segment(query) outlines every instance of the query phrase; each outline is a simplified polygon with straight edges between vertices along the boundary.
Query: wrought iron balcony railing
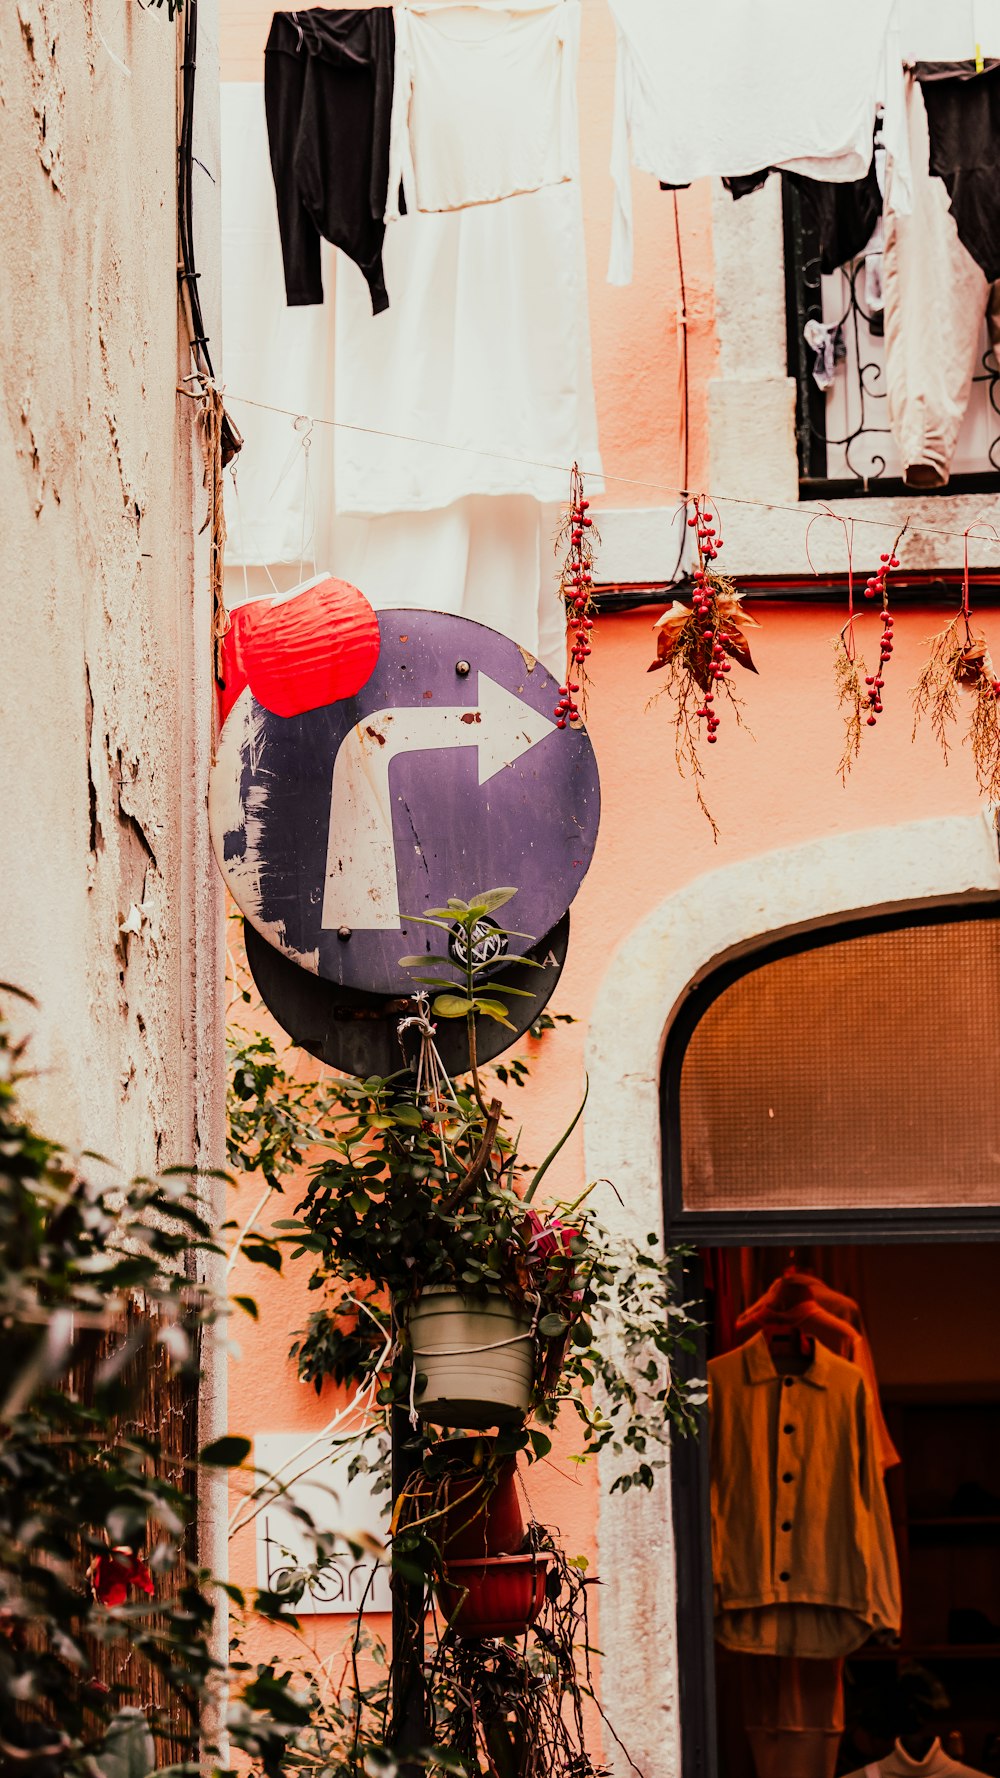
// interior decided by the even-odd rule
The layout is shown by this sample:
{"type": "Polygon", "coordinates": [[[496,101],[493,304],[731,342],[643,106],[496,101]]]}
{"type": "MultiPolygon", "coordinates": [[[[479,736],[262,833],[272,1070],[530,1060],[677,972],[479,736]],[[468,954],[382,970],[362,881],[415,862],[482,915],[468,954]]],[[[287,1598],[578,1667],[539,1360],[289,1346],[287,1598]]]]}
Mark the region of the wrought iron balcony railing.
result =
{"type": "MultiPolygon", "coordinates": [[[[878,270],[863,255],[830,275],[822,274],[818,234],[808,206],[790,180],[783,179],[783,215],[789,372],[797,384],[796,428],[801,498],[899,494],[906,491],[901,478],[901,466],[888,425],[881,308],[876,281],[878,270]],[[817,353],[807,340],[808,323],[817,322],[835,330],[831,386],[823,391],[814,376],[817,353]]],[[[980,368],[975,380],[945,493],[1000,492],[1000,369],[989,345],[984,321],[980,368]]]]}

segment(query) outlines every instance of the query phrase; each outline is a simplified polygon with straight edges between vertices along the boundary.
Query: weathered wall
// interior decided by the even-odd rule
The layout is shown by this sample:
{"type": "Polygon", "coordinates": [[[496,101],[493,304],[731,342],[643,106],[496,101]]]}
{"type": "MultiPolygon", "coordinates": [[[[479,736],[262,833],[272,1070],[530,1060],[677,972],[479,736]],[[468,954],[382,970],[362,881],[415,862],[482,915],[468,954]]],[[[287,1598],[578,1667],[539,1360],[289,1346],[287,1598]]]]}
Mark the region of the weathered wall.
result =
{"type": "Polygon", "coordinates": [[[176,27],[162,11],[121,0],[9,0],[0,11],[0,497],[4,538],[3,638],[0,650],[0,756],[4,761],[3,830],[0,839],[0,977],[35,994],[32,1097],[44,1128],[135,1170],[217,1155],[221,1075],[216,994],[218,905],[209,873],[203,774],[212,735],[207,578],[195,570],[194,533],[204,499],[192,473],[193,404],[177,396],[179,344],[176,310],[176,27]]]}

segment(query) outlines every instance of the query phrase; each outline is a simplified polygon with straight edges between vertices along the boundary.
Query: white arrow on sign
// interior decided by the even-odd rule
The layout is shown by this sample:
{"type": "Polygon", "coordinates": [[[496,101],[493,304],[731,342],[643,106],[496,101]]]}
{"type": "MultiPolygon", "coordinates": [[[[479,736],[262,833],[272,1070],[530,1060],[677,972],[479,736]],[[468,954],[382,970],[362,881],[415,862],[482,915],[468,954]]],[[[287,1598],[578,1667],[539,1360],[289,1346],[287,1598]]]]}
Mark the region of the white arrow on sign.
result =
{"type": "Polygon", "coordinates": [[[462,746],[477,748],[480,786],[555,731],[555,724],[481,671],[478,676],[478,705],[461,707],[410,706],[371,712],[343,740],[334,761],[326,879],[322,915],[324,929],[395,930],[401,926],[388,770],[399,754],[462,746]]]}

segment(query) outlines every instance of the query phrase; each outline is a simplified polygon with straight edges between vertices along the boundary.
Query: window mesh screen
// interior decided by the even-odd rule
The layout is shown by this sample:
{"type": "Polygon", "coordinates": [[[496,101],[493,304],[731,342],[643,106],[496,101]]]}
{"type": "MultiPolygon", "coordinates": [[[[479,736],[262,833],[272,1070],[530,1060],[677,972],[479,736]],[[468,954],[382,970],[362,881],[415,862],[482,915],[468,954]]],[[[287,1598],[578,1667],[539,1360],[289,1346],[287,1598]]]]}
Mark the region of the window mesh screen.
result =
{"type": "Polygon", "coordinates": [[[847,939],[764,964],[723,991],[698,1024],[683,1059],[680,1086],[680,1121],[684,1206],[693,1210],[863,1209],[891,1206],[1000,1203],[1000,923],[991,919],[923,926],[847,939]]]}

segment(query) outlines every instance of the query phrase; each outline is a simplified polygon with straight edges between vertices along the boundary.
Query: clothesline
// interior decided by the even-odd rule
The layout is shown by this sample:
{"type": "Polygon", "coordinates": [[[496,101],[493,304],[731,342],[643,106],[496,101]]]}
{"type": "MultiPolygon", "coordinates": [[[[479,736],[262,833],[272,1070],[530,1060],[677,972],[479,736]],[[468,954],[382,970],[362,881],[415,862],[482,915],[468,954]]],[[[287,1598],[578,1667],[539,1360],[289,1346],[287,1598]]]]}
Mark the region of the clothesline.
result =
{"type": "MultiPolygon", "coordinates": [[[[573,465],[545,461],[492,451],[486,448],[462,445],[310,415],[225,391],[226,403],[237,403],[308,424],[309,429],[318,425],[406,443],[562,473],[569,480],[573,465]]],[[[898,521],[876,518],[852,511],[836,512],[824,506],[793,505],[705,491],[702,497],[716,506],[730,505],[770,512],[786,512],[800,516],[809,522],[824,518],[896,532],[898,521]]],[[[583,475],[603,476],[605,482],[661,494],[679,505],[689,498],[692,491],[618,474],[582,463],[579,467],[583,475]]],[[[979,515],[966,530],[959,531],[907,522],[907,536],[939,537],[963,542],[980,527],[992,524],[989,518],[979,515]]],[[[1000,543],[1000,535],[979,540],[1000,543]]],[[[989,509],[1000,516],[1000,502],[989,509]]]]}

